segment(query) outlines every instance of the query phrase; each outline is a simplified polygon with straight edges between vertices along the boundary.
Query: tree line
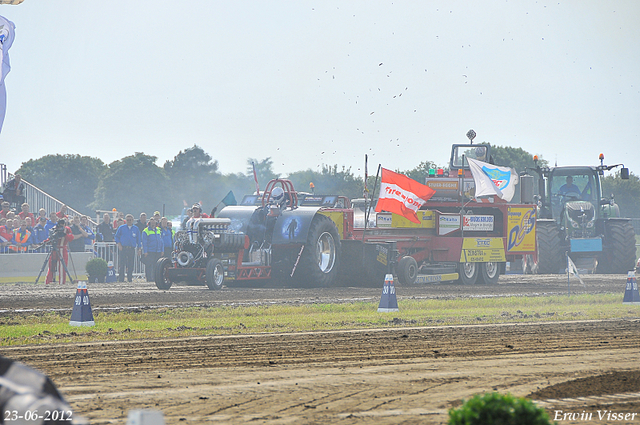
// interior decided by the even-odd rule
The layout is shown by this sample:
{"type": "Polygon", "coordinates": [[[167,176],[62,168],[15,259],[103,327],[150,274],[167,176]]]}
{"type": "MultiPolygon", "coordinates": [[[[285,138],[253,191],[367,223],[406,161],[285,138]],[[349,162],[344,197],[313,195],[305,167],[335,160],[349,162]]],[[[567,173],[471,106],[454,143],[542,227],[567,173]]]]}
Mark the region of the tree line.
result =
{"type": "MultiPolygon", "coordinates": [[[[178,152],[172,160],[167,160],[161,167],[157,163],[157,157],[137,152],[106,165],[100,158],[68,154],[48,155],[24,162],[18,171],[26,180],[80,212],[91,215],[97,210],[117,210],[135,214],[142,212],[164,211],[167,216],[181,214],[183,201],[190,205],[196,202],[202,202],[204,211],[208,212],[221,201],[231,189],[239,202],[243,195],[255,192],[253,164],[262,190],[271,178],[282,177],[290,179],[298,191],[307,192],[314,190],[318,194],[336,194],[354,198],[362,197],[364,188],[363,176],[356,176],[349,167],[334,165],[322,165],[319,171],[308,169],[293,172],[286,176],[281,176],[273,171],[273,160],[269,157],[262,159],[248,158],[246,170],[225,175],[219,171],[219,163],[200,147],[196,145],[178,152]]],[[[640,179],[631,173],[631,179],[622,181],[618,175],[606,177],[603,181],[603,194],[614,194],[624,216],[640,218],[640,179]]],[[[520,148],[492,146],[494,164],[509,166],[521,172],[534,166],[532,154],[520,148]]],[[[426,159],[410,170],[394,170],[423,183],[431,168],[448,168],[426,159]]],[[[372,169],[367,183],[369,188],[373,189],[376,169],[372,169]]],[[[540,166],[548,166],[547,160],[540,159],[540,166]]]]}

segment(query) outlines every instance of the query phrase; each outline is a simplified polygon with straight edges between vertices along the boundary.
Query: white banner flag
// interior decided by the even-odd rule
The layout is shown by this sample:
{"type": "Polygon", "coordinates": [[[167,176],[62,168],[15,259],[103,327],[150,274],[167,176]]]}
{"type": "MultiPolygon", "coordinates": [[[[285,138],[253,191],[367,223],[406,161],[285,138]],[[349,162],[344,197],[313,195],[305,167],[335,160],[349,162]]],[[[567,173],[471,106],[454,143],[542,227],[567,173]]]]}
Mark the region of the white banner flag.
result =
{"type": "Polygon", "coordinates": [[[515,193],[515,186],[519,180],[517,175],[514,170],[508,167],[501,167],[469,158],[466,158],[469,164],[470,169],[472,173],[475,185],[475,197],[484,196],[495,195],[510,202],[515,193]]]}
{"type": "Polygon", "coordinates": [[[1,16],[0,17],[0,53],[1,57],[0,63],[1,63],[0,88],[0,131],[1,131],[5,115],[6,107],[6,91],[4,81],[11,68],[9,58],[8,51],[13,42],[15,33],[15,26],[12,22],[1,16]]]}
{"type": "Polygon", "coordinates": [[[585,285],[578,272],[575,264],[569,256],[567,256],[568,262],[568,268],[567,270],[569,275],[572,275],[577,276],[583,287],[585,285]]]}

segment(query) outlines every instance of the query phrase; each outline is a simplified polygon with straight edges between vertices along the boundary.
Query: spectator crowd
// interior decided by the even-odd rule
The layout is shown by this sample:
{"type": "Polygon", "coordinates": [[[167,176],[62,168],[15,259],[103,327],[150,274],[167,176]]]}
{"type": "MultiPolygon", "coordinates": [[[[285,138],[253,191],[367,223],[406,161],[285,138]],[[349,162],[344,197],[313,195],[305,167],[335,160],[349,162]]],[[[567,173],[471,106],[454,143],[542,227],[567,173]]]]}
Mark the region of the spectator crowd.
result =
{"type": "MultiPolygon", "coordinates": [[[[25,199],[25,184],[18,173],[5,184],[0,197],[0,254],[39,253],[56,253],[55,257],[63,256],[66,265],[68,252],[91,252],[109,262],[118,259],[118,281],[132,281],[134,264],[137,257],[145,266],[145,274],[148,281],[153,281],[154,266],[161,257],[170,257],[173,250],[175,231],[172,227],[172,222],[157,211],[149,219],[144,211],[134,223],[134,215],[116,211],[104,213],[101,223],[94,225],[87,215],[70,214],[66,205],[62,205],[59,211],[47,211],[42,207],[34,215],[25,199]],[[54,236],[58,230],[58,237],[54,236]]],[[[212,210],[210,216],[202,212],[202,206],[197,203],[188,209],[186,201],[180,220],[183,229],[189,219],[215,217],[216,207],[212,210]]]]}
{"type": "MultiPolygon", "coordinates": [[[[63,205],[59,211],[48,212],[42,208],[37,211],[37,215],[30,211],[30,205],[24,201],[21,205],[20,211],[12,210],[9,202],[3,200],[0,211],[0,254],[29,253],[49,253],[52,249],[51,236],[56,226],[63,225],[65,232],[70,234],[62,249],[72,252],[94,252],[96,256],[100,255],[107,261],[113,261],[114,252],[107,250],[98,254],[96,242],[107,242],[103,245],[116,245],[118,252],[118,281],[124,281],[125,276],[131,282],[135,257],[139,256],[141,261],[145,266],[145,273],[148,281],[153,281],[154,264],[162,257],[171,255],[175,234],[171,221],[164,217],[157,210],[148,220],[146,213],[141,213],[138,220],[134,222],[134,215],[120,212],[104,213],[102,220],[97,226],[93,226],[88,216],[76,215],[69,217],[67,205],[63,205]]],[[[191,208],[185,220],[192,216],[191,208]]]]}

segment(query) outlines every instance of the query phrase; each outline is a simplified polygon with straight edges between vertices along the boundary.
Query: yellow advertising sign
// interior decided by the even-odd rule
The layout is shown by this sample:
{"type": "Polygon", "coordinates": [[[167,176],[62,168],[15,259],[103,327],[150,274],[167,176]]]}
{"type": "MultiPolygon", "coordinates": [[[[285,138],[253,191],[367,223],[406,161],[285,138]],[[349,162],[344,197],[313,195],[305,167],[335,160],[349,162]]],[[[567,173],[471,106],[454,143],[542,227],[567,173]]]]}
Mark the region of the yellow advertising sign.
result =
{"type": "Polygon", "coordinates": [[[435,214],[433,211],[425,210],[417,210],[416,214],[420,223],[415,223],[398,214],[392,214],[391,227],[398,228],[435,228],[435,214]]]}
{"type": "Polygon", "coordinates": [[[388,250],[385,246],[376,245],[376,248],[378,252],[376,260],[385,266],[388,265],[388,260],[387,262],[388,256],[388,250]]]}
{"type": "Polygon", "coordinates": [[[502,238],[464,238],[461,255],[460,262],[505,262],[506,260],[504,246],[502,238]]]}
{"type": "Polygon", "coordinates": [[[534,252],[536,248],[536,214],[535,207],[509,207],[508,211],[507,248],[507,252],[534,252]]]}

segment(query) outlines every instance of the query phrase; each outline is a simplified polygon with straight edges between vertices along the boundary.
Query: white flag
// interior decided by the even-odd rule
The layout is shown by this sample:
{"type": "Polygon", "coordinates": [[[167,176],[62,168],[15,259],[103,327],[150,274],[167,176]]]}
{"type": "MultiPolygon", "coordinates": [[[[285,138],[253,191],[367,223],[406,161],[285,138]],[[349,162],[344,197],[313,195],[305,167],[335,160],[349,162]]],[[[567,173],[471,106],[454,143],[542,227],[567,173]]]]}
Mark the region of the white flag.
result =
{"type": "Polygon", "coordinates": [[[506,167],[501,167],[497,166],[470,158],[466,158],[469,164],[470,169],[472,173],[475,185],[475,197],[484,196],[495,195],[510,202],[515,193],[515,186],[519,181],[518,176],[512,168],[506,167]]]}
{"type": "Polygon", "coordinates": [[[6,110],[6,91],[4,81],[11,68],[9,58],[8,51],[13,42],[15,33],[15,26],[12,22],[1,16],[0,17],[0,62],[1,66],[0,85],[0,130],[1,132],[6,110]]]}
{"type": "Polygon", "coordinates": [[[567,271],[569,275],[573,275],[577,277],[583,286],[585,286],[585,285],[579,274],[577,270],[577,268],[572,260],[569,256],[567,256],[568,260],[568,267],[567,271]]]}

